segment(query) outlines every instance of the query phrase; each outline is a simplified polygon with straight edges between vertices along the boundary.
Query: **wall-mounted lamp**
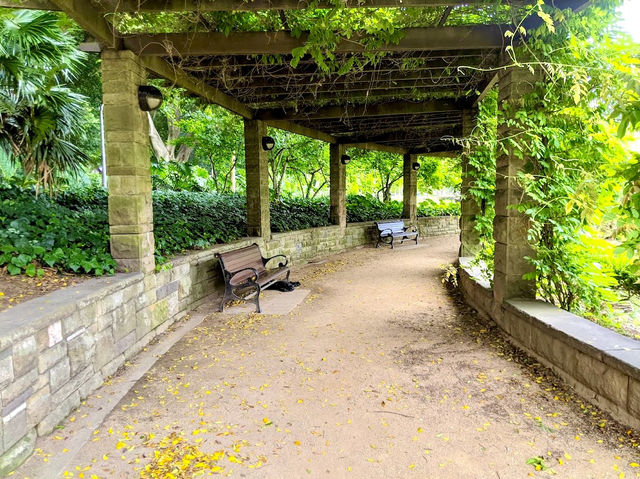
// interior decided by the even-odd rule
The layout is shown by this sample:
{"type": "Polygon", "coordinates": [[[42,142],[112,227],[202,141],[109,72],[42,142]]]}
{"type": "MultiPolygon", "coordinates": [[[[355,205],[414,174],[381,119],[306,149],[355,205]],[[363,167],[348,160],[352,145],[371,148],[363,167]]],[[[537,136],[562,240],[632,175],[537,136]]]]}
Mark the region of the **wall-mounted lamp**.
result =
{"type": "Polygon", "coordinates": [[[351,160],[350,156],[349,156],[345,154],[341,156],[341,162],[343,165],[347,165],[351,160]]]}
{"type": "Polygon", "coordinates": [[[141,85],[138,89],[138,95],[139,105],[142,111],[153,111],[157,109],[162,105],[163,101],[163,97],[161,91],[157,88],[153,86],[149,85],[141,85]]]}
{"type": "Polygon", "coordinates": [[[420,169],[420,163],[418,162],[413,162],[412,165],[412,170],[417,171],[420,169]]]}
{"type": "Polygon", "coordinates": [[[264,136],[263,138],[262,136],[262,146],[263,150],[268,151],[272,151],[275,146],[275,141],[272,137],[268,136],[264,136]]]}

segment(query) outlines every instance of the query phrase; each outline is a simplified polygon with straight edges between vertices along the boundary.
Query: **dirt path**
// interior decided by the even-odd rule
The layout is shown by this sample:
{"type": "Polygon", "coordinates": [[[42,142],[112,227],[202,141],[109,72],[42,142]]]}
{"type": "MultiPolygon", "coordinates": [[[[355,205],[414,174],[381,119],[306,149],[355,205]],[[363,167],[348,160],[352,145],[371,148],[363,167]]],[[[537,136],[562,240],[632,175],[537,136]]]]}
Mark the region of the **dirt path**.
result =
{"type": "MultiPolygon", "coordinates": [[[[420,246],[395,249],[362,249],[329,258],[327,263],[297,269],[291,276],[313,291],[305,303],[288,316],[227,315],[213,314],[169,351],[129,393],[82,451],[70,451],[77,467],[68,471],[76,477],[196,477],[214,472],[237,477],[276,478],[326,477],[381,478],[486,478],[507,479],[524,477],[601,478],[640,477],[638,449],[629,444],[632,438],[588,406],[556,386],[547,372],[508,346],[495,329],[481,321],[441,284],[441,264],[455,261],[457,241],[449,237],[424,241],[420,246]]],[[[47,459],[45,446],[35,460],[47,459]]],[[[64,440],[65,429],[61,429],[56,440],[64,440]]]]}

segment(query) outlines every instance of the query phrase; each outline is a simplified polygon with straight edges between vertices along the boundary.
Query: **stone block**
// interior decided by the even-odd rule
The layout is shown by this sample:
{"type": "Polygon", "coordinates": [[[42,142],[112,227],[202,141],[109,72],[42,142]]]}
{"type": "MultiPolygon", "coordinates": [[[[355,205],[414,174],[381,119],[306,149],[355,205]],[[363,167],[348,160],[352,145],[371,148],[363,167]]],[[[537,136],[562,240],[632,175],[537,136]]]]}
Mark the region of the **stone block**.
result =
{"type": "Polygon", "coordinates": [[[141,234],[119,234],[117,235],[111,234],[110,244],[111,246],[111,252],[114,258],[123,259],[137,259],[152,255],[154,250],[154,240],[153,233],[145,233],[141,234]]]}
{"type": "Polygon", "coordinates": [[[34,368],[37,363],[37,345],[35,336],[30,336],[16,344],[14,344],[12,349],[13,365],[14,376],[20,376],[29,370],[34,368]]]}
{"type": "Polygon", "coordinates": [[[69,414],[73,409],[80,405],[80,396],[78,391],[76,391],[64,400],[54,409],[38,424],[37,431],[40,436],[46,435],[52,432],[58,424],[60,424],[69,414]]]}
{"type": "Polygon", "coordinates": [[[50,408],[54,406],[51,401],[50,387],[47,385],[41,388],[30,396],[26,401],[27,407],[27,423],[29,428],[35,427],[49,412],[50,408]]]}
{"type": "Polygon", "coordinates": [[[94,366],[95,370],[99,370],[106,364],[114,358],[115,354],[115,343],[111,327],[106,329],[98,333],[95,338],[95,347],[94,366]]]}
{"type": "Polygon", "coordinates": [[[179,288],[179,281],[172,281],[174,282],[167,283],[157,289],[156,294],[157,300],[161,300],[170,295],[177,292],[179,288]]]}
{"type": "Polygon", "coordinates": [[[2,418],[3,426],[3,448],[6,452],[8,450],[26,436],[28,432],[27,421],[26,403],[22,402],[21,405],[2,418]]]}
{"type": "Polygon", "coordinates": [[[114,339],[117,341],[135,330],[137,319],[134,303],[127,303],[122,307],[115,310],[114,313],[113,331],[114,339]]]}
{"type": "Polygon", "coordinates": [[[82,399],[86,398],[92,393],[96,390],[104,383],[104,379],[100,371],[99,371],[93,374],[89,379],[80,386],[78,390],[81,398],[82,399]]]}
{"type": "Polygon", "coordinates": [[[30,457],[34,450],[37,436],[35,429],[30,429],[25,435],[8,450],[0,456],[0,476],[4,477],[16,469],[25,461],[30,457]]]}
{"type": "Polygon", "coordinates": [[[90,334],[87,333],[80,335],[68,343],[68,354],[70,365],[70,371],[72,376],[74,376],[80,371],[89,365],[95,353],[95,342],[94,337],[90,334]]]}
{"type": "Polygon", "coordinates": [[[89,366],[74,376],[57,391],[51,393],[51,401],[54,405],[62,403],[65,400],[75,392],[79,391],[83,384],[85,384],[91,377],[94,373],[93,366],[89,366]]]}
{"type": "Polygon", "coordinates": [[[42,374],[43,373],[48,370],[66,356],[67,352],[67,342],[59,342],[52,347],[44,350],[37,356],[38,362],[38,372],[42,374]]]}
{"type": "Polygon", "coordinates": [[[49,371],[49,382],[52,393],[61,388],[64,384],[68,382],[71,376],[71,371],[69,359],[68,357],[64,357],[63,359],[53,366],[51,368],[49,371]]]}
{"type": "Polygon", "coordinates": [[[105,313],[110,312],[119,307],[121,307],[124,301],[124,293],[124,290],[115,291],[103,299],[103,306],[105,313]]]}
{"type": "Polygon", "coordinates": [[[151,306],[151,326],[153,330],[169,318],[168,303],[168,299],[165,298],[151,306]]]}
{"type": "Polygon", "coordinates": [[[78,313],[80,319],[80,323],[86,327],[91,325],[101,316],[105,314],[104,305],[104,301],[95,301],[79,310],[78,313]]]}
{"type": "Polygon", "coordinates": [[[107,378],[115,374],[118,369],[124,364],[125,360],[125,355],[118,355],[120,356],[115,356],[112,360],[103,366],[100,371],[101,375],[105,378],[107,378]]]}
{"type": "Polygon", "coordinates": [[[578,351],[576,354],[576,359],[575,378],[590,389],[603,396],[614,403],[625,408],[627,407],[627,396],[629,385],[629,377],[618,370],[588,355],[578,351]]]}
{"type": "Polygon", "coordinates": [[[11,348],[9,348],[0,353],[0,389],[2,389],[6,386],[13,381],[14,377],[13,365],[11,353],[11,348]]]}
{"type": "Polygon", "coordinates": [[[136,340],[136,333],[137,332],[133,331],[128,334],[117,341],[115,345],[115,351],[116,355],[124,354],[127,349],[131,347],[135,344],[136,340]]]}
{"type": "Polygon", "coordinates": [[[2,400],[2,405],[5,406],[10,403],[25,391],[34,388],[38,380],[38,373],[37,368],[33,368],[21,377],[15,379],[0,392],[0,396],[2,400]]]}
{"type": "Polygon", "coordinates": [[[636,418],[640,418],[640,381],[639,381],[630,377],[629,381],[628,392],[628,402],[627,409],[630,414],[636,418]]]}

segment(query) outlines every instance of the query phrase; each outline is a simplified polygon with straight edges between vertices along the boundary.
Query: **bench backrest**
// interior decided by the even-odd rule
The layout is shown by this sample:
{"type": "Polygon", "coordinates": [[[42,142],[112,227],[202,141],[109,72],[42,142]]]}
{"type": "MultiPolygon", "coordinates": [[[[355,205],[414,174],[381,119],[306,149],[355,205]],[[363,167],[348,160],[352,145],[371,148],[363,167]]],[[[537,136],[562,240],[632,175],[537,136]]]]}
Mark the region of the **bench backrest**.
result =
{"type": "MultiPolygon", "coordinates": [[[[232,274],[237,271],[247,268],[255,268],[259,273],[266,272],[259,247],[256,243],[252,245],[228,252],[218,254],[218,258],[223,269],[232,274]]],[[[234,279],[237,281],[241,281],[255,275],[252,271],[248,270],[241,273],[234,279]]]]}
{"type": "Polygon", "coordinates": [[[403,232],[405,227],[404,221],[400,220],[392,220],[388,221],[375,222],[379,231],[381,232],[385,230],[390,230],[395,233],[396,232],[403,232]]]}

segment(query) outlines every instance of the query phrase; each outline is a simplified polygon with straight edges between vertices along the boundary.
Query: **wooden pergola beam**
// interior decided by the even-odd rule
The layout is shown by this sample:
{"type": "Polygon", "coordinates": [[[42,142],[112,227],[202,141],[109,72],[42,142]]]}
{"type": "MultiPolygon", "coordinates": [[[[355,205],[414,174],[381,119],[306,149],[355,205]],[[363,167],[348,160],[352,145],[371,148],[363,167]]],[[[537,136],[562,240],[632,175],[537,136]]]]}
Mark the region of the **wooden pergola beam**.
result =
{"type": "Polygon", "coordinates": [[[379,144],[370,142],[362,142],[360,143],[341,143],[347,148],[354,148],[358,149],[383,152],[402,155],[407,153],[409,151],[405,148],[399,147],[379,144]]]}
{"type": "MultiPolygon", "coordinates": [[[[253,110],[244,105],[236,99],[206,84],[187,74],[179,68],[175,68],[163,59],[155,57],[142,58],[146,68],[175,84],[201,97],[206,101],[217,104],[250,120],[254,115],[253,110]]],[[[77,22],[82,28],[103,44],[110,48],[117,49],[121,47],[121,40],[108,21],[87,0],[49,0],[52,4],[58,7],[77,22]]]]}
{"type": "MultiPolygon", "coordinates": [[[[131,12],[169,12],[198,11],[202,12],[211,11],[248,11],[271,10],[298,10],[308,8],[313,3],[313,8],[328,9],[335,8],[335,4],[329,1],[321,0],[315,3],[309,0],[168,0],[102,0],[101,4],[106,11],[131,12]]],[[[465,5],[478,6],[491,5],[497,2],[489,0],[355,0],[346,0],[343,5],[348,8],[370,8],[393,7],[405,8],[410,7],[453,7],[465,5]]],[[[507,3],[519,5],[534,3],[534,0],[502,0],[502,3],[507,3]]]]}
{"type": "Polygon", "coordinates": [[[254,111],[233,97],[226,94],[187,74],[180,69],[175,67],[159,57],[143,57],[143,63],[147,69],[166,79],[170,82],[198,96],[208,102],[216,104],[225,108],[234,113],[248,119],[253,119],[255,115],[254,111]]]}
{"type": "Polygon", "coordinates": [[[87,0],[49,0],[49,4],[55,9],[62,11],[78,23],[82,28],[93,36],[97,40],[109,48],[117,49],[121,47],[122,42],[110,23],[104,18],[104,14],[97,9],[87,0]]]}
{"type": "Polygon", "coordinates": [[[426,156],[448,157],[453,158],[457,157],[463,149],[461,147],[457,147],[453,145],[439,145],[431,148],[425,147],[409,148],[409,153],[414,154],[426,156]]]}
{"type": "MultiPolygon", "coordinates": [[[[140,34],[124,38],[124,43],[127,48],[141,55],[150,56],[175,56],[179,57],[219,55],[289,54],[296,48],[304,46],[308,37],[307,32],[296,38],[286,31],[278,32],[233,32],[228,35],[218,32],[196,33],[140,34]]],[[[376,47],[376,51],[404,52],[413,51],[471,50],[481,50],[502,49],[505,44],[504,32],[511,28],[506,25],[474,25],[466,26],[412,28],[406,29],[404,37],[396,44],[387,44],[376,47]]],[[[362,42],[364,37],[357,36],[339,41],[334,53],[357,53],[367,50],[362,42]]],[[[54,0],[62,4],[62,0],[54,0]]]]}
{"type": "Polygon", "coordinates": [[[337,143],[338,141],[335,137],[324,132],[306,127],[288,120],[271,120],[265,122],[269,127],[273,127],[310,138],[330,143],[337,143]]]}
{"type": "Polygon", "coordinates": [[[352,91],[356,88],[368,87],[375,89],[427,84],[431,86],[437,85],[442,81],[455,79],[463,82],[472,77],[472,75],[438,74],[426,74],[418,72],[399,72],[395,75],[366,74],[358,76],[343,76],[323,81],[316,78],[297,80],[288,77],[284,86],[278,85],[273,79],[263,78],[255,80],[234,82],[224,79],[225,90],[245,93],[249,90],[283,91],[283,89],[299,90],[306,89],[319,92],[328,90],[333,91],[337,89],[348,89],[352,91]]]}
{"type": "Polygon", "coordinates": [[[332,106],[322,107],[310,112],[287,112],[282,109],[259,110],[256,115],[260,119],[267,120],[286,119],[297,120],[340,119],[342,118],[367,117],[432,113],[454,111],[460,111],[469,106],[469,101],[437,100],[430,100],[421,102],[399,101],[369,105],[347,106],[332,106]]]}

